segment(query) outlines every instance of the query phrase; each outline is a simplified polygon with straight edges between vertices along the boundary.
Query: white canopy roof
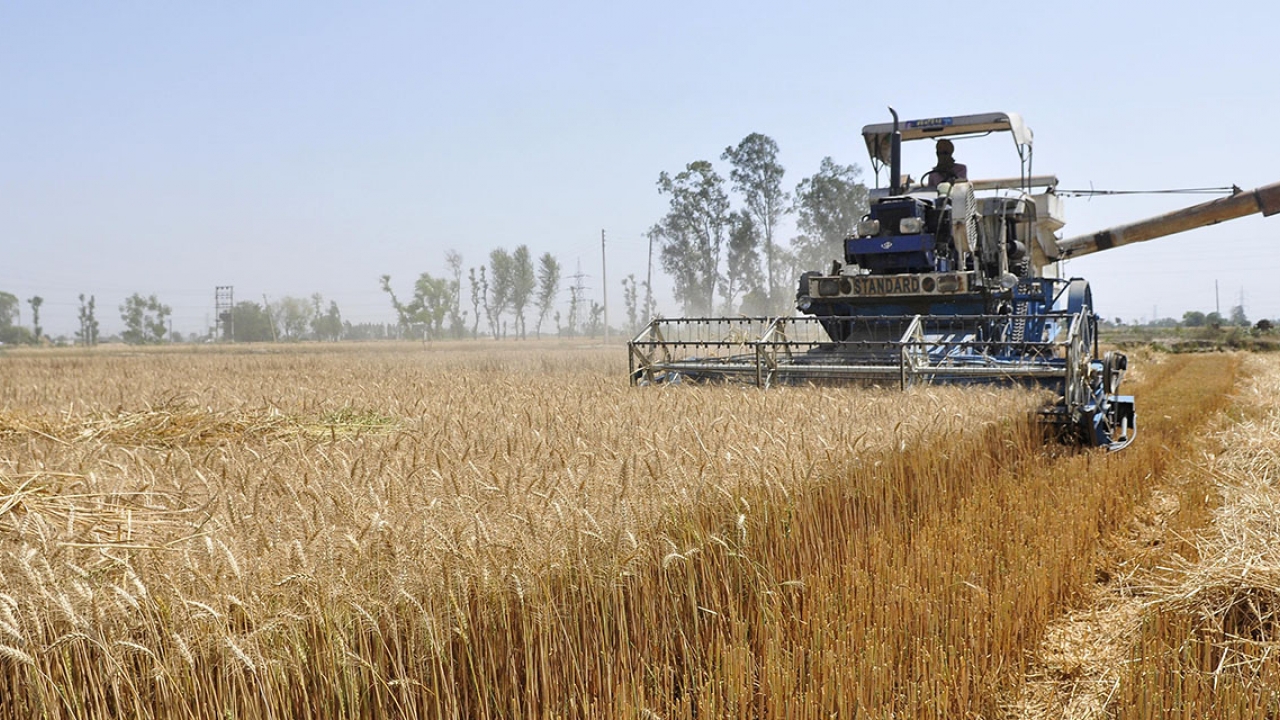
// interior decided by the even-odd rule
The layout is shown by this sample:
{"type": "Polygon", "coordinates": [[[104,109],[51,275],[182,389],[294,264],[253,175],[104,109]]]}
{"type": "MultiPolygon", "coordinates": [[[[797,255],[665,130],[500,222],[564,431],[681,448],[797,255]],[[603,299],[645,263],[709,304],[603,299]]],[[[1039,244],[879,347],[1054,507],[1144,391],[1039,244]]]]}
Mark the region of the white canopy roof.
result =
{"type": "MultiPolygon", "coordinates": [[[[898,124],[903,141],[939,138],[949,136],[986,134],[993,132],[1011,132],[1020,153],[1024,147],[1032,145],[1032,133],[1018,114],[998,112],[963,116],[940,117],[903,121],[898,124]]],[[[890,163],[892,122],[867,125],[862,131],[871,159],[883,164],[890,163]]]]}

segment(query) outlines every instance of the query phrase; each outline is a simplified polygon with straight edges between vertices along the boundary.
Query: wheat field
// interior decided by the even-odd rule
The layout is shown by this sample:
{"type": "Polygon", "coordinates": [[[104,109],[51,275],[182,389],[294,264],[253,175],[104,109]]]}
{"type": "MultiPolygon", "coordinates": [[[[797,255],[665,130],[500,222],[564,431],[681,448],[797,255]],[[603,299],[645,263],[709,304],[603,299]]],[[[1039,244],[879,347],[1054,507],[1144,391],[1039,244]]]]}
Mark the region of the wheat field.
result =
{"type": "Polygon", "coordinates": [[[1135,374],[1143,408],[1157,408],[1135,447],[1113,456],[1045,444],[1027,418],[1042,397],[1008,389],[917,388],[906,392],[846,388],[628,387],[624,349],[535,342],[136,351],[36,351],[0,357],[0,717],[635,718],[1001,717],[1025,711],[1014,699],[1050,623],[1081,602],[1106,560],[1106,541],[1194,447],[1194,426],[1225,407],[1241,362],[1233,356],[1155,359],[1135,374]]]}

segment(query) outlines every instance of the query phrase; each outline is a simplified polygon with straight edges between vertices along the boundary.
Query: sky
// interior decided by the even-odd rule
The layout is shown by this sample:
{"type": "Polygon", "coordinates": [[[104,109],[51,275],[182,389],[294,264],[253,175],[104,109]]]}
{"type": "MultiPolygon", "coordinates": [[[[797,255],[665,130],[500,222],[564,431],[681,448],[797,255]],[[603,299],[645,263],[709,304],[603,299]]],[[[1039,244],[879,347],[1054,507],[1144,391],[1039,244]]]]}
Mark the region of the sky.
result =
{"type": "MultiPolygon", "coordinates": [[[[860,128],[887,120],[890,105],[905,119],[999,111],[1019,112],[1035,133],[1034,172],[1056,174],[1063,190],[1160,190],[1238,185],[1245,190],[1280,181],[1276,38],[1280,9],[1272,3],[1069,3],[842,2],[444,3],[426,2],[0,3],[0,291],[42,299],[41,324],[51,337],[76,331],[79,294],[93,295],[104,335],[122,330],[118,307],[131,294],[154,295],[171,307],[174,331],[203,334],[212,322],[216,286],[233,285],[236,301],[322,296],[352,322],[394,322],[395,314],[378,281],[386,273],[403,298],[421,273],[446,274],[445,252],[461,252],[466,268],[484,264],[491,249],[526,244],[535,255],[551,251],[596,301],[607,287],[610,319],[617,326],[624,316],[621,279],[632,273],[642,282],[649,268],[647,231],[667,210],[656,179],[703,158],[729,176],[720,153],[755,131],[777,141],[788,190],[817,170],[823,157],[861,166],[873,184],[860,128]]],[[[1252,217],[1069,261],[1063,274],[1090,279],[1099,314],[1129,321],[1244,305],[1249,318],[1280,317],[1280,217],[1252,217]]],[[[1067,198],[1065,236],[1098,230],[1208,199],[1183,194],[1067,198]]],[[[1017,157],[1007,137],[956,144],[971,178],[1017,174],[1017,157]]],[[[677,314],[654,250],[653,272],[661,311],[677,314]]],[[[907,149],[906,170],[918,176],[932,164],[928,146],[907,149]]],[[[781,237],[794,236],[794,219],[787,219],[781,237]]]]}

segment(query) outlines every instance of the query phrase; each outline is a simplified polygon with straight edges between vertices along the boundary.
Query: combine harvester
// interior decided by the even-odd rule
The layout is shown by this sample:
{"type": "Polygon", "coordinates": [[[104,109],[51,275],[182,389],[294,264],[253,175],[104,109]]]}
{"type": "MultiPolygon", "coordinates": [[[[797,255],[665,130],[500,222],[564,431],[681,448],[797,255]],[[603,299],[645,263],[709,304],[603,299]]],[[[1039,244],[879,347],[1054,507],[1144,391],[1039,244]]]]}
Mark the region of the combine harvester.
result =
{"type": "Polygon", "coordinates": [[[656,318],[628,344],[632,384],[653,384],[689,381],[734,381],[766,386],[777,383],[864,383],[905,387],[920,383],[1008,383],[1047,388],[1057,399],[1040,411],[1040,419],[1069,441],[1119,451],[1137,435],[1133,396],[1117,394],[1128,359],[1118,351],[1099,356],[1096,312],[1087,280],[1058,278],[1058,261],[1257,213],[1280,213],[1280,182],[1096,233],[1063,239],[1054,234],[1064,226],[1062,200],[1053,175],[1032,175],[1032,133],[1016,113],[994,113],[899,122],[893,110],[893,122],[866,126],[863,135],[875,173],[888,166],[891,187],[870,191],[870,211],[844,243],[844,257],[827,272],[805,272],[798,281],[797,308],[803,315],[772,318],[656,318]],[[1021,163],[1020,177],[984,180],[926,177],[929,183],[914,183],[901,172],[901,142],[982,136],[1010,132],[1021,163]]]}

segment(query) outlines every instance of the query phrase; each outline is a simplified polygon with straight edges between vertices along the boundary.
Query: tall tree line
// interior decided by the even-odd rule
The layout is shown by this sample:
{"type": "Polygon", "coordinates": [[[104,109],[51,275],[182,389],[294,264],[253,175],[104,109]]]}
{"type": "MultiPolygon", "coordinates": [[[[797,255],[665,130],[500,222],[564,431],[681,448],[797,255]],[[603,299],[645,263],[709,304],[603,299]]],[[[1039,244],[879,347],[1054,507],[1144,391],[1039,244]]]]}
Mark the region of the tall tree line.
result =
{"type": "Polygon", "coordinates": [[[552,311],[561,287],[563,272],[559,261],[548,251],[536,259],[527,245],[520,245],[512,251],[498,247],[489,253],[487,265],[472,266],[467,271],[469,309],[463,309],[463,257],[451,249],[445,256],[451,274],[438,278],[427,272],[421,273],[415,283],[412,297],[402,301],[392,287],[390,274],[381,276],[381,287],[388,295],[402,328],[423,339],[474,338],[480,336],[480,325],[483,320],[489,335],[495,339],[528,337],[529,319],[533,320],[534,336],[541,336],[544,322],[552,311]]]}
{"type": "Polygon", "coordinates": [[[824,158],[817,172],[798,183],[793,193],[784,190],[785,171],[778,159],[779,147],[771,137],[753,132],[736,145],[727,147],[719,158],[728,163],[729,185],[709,160],[696,160],[677,173],[660,172],[657,191],[669,199],[668,211],[649,231],[649,237],[660,244],[662,269],[672,278],[676,298],[687,316],[738,312],[755,315],[790,313],[795,279],[803,270],[819,269],[841,256],[841,244],[868,209],[868,188],[859,180],[862,170],[856,165],[839,165],[830,157],[824,158]],[[783,217],[795,213],[798,233],[786,247],[776,238],[783,217]]]}
{"type": "Polygon", "coordinates": [[[0,291],[0,344],[13,345],[31,345],[40,344],[46,341],[40,317],[41,308],[45,299],[38,295],[25,300],[29,307],[32,327],[28,329],[20,324],[21,304],[19,298],[11,293],[0,291]]]}
{"type": "Polygon", "coordinates": [[[340,309],[335,301],[326,302],[321,293],[313,293],[309,298],[285,296],[270,300],[265,297],[262,304],[251,300],[242,300],[223,313],[221,319],[222,337],[216,339],[220,341],[249,342],[296,342],[304,340],[331,341],[346,339],[379,339],[387,336],[381,332],[370,333],[367,328],[357,328],[350,323],[343,321],[340,309]]]}
{"type": "MultiPolygon", "coordinates": [[[[308,298],[284,297],[268,302],[243,301],[226,311],[220,321],[224,336],[193,334],[189,339],[207,338],[213,340],[242,342],[359,339],[375,339],[395,336],[374,324],[355,326],[343,321],[336,302],[329,301],[326,309],[322,295],[317,293],[308,298]]],[[[169,329],[172,308],[153,294],[146,296],[134,292],[118,308],[123,329],[115,339],[134,346],[184,341],[182,335],[169,329]]],[[[51,340],[45,336],[40,317],[43,298],[36,296],[26,301],[31,308],[32,329],[18,325],[20,303],[15,295],[0,291],[0,344],[37,344],[43,342],[65,343],[66,339],[51,340]]],[[[95,295],[78,295],[78,328],[73,332],[75,345],[95,347],[102,340],[95,295]]]]}

